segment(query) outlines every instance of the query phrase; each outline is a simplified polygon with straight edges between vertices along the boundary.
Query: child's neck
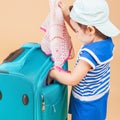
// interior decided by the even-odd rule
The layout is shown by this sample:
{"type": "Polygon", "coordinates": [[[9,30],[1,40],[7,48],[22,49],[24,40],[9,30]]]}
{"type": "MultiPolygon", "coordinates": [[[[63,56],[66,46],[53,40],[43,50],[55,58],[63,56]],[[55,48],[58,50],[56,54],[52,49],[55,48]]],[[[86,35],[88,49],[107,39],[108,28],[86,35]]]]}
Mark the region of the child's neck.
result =
{"type": "Polygon", "coordinates": [[[94,42],[96,42],[104,40],[108,38],[109,37],[103,37],[105,38],[97,36],[96,36],[93,41],[94,42]]]}

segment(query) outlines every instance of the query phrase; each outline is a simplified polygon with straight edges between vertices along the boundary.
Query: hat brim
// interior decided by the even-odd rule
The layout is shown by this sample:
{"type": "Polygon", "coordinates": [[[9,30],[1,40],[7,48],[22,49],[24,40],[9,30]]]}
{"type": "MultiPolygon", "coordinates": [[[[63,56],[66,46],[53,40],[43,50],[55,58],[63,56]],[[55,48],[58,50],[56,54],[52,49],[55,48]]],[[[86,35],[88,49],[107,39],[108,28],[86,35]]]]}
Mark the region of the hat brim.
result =
{"type": "Polygon", "coordinates": [[[102,33],[107,36],[111,37],[118,36],[116,35],[120,34],[120,30],[114,25],[110,22],[112,21],[108,21],[99,25],[95,25],[96,28],[102,33]]]}

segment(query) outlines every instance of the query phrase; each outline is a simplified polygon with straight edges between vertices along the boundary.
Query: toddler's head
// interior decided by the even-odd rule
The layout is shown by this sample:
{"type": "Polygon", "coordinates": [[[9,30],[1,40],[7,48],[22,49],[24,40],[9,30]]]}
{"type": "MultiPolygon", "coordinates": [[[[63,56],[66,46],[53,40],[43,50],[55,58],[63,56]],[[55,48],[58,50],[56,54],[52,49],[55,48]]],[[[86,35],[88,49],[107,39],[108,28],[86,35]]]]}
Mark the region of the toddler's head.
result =
{"type": "Polygon", "coordinates": [[[73,8],[71,9],[70,16],[72,20],[72,22],[70,23],[74,24],[74,21],[78,23],[82,28],[83,26],[85,30],[85,26],[87,27],[91,26],[91,27],[93,26],[98,34],[99,35],[105,37],[105,36],[112,37],[118,35],[120,33],[119,29],[118,29],[113,25],[109,19],[109,8],[107,3],[106,0],[76,0],[73,5],[73,8]]]}

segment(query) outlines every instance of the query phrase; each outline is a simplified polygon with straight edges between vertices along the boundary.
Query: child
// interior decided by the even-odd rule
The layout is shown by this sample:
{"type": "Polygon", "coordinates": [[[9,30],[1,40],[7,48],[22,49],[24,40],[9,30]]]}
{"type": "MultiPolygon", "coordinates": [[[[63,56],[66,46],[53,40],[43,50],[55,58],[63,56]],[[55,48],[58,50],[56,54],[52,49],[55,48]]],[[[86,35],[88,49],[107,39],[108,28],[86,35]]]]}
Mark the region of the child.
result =
{"type": "Polygon", "coordinates": [[[73,86],[71,94],[69,111],[72,115],[72,120],[105,120],[106,118],[107,106],[107,102],[110,86],[110,61],[112,60],[113,56],[113,51],[114,45],[111,37],[118,35],[120,32],[110,21],[109,18],[109,10],[107,2],[104,0],[76,0],[74,3],[70,13],[70,17],[69,18],[69,13],[64,4],[62,0],[58,3],[63,12],[64,17],[67,22],[77,34],[79,39],[83,42],[83,46],[79,50],[75,68],[72,72],[66,72],[62,70],[57,67],[53,67],[49,73],[50,78],[58,80],[60,83],[73,86]]]}

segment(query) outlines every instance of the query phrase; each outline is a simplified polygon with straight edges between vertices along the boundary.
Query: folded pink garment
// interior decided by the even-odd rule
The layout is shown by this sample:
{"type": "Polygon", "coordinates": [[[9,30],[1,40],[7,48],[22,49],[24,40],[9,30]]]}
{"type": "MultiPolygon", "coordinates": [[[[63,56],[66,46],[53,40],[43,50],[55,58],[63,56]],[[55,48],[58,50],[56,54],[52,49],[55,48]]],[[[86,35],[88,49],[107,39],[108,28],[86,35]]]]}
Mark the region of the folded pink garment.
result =
{"type": "Polygon", "coordinates": [[[50,12],[46,19],[40,28],[44,31],[45,31],[45,34],[41,42],[41,48],[46,55],[51,55],[53,62],[54,60],[54,65],[57,66],[62,67],[62,66],[64,63],[65,62],[69,59],[73,58],[74,54],[73,45],[72,47],[71,37],[69,35],[65,24],[63,15],[61,10],[58,6],[58,4],[59,0],[49,0],[50,10],[50,12]]]}

